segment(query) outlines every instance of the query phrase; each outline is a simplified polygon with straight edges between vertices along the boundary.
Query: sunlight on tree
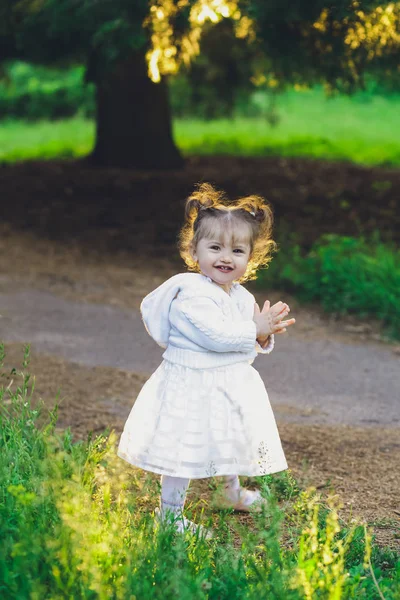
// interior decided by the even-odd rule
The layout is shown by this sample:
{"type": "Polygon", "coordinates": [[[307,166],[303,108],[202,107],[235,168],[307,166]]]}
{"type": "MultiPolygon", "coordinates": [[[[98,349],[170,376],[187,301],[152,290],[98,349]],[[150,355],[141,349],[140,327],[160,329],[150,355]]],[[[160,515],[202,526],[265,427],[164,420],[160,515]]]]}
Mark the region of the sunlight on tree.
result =
{"type": "Polygon", "coordinates": [[[182,63],[188,66],[193,58],[200,53],[200,38],[206,22],[217,23],[224,18],[231,18],[235,23],[235,32],[237,37],[255,39],[255,34],[252,20],[242,15],[238,7],[238,2],[234,0],[197,0],[190,9],[189,16],[189,29],[177,40],[172,23],[180,11],[189,8],[189,0],[180,0],[176,3],[172,0],[160,0],[151,6],[149,17],[145,20],[145,25],[150,27],[152,47],[146,55],[149,69],[149,76],[153,82],[159,82],[162,74],[172,74],[177,72],[182,63]]]}
{"type": "Polygon", "coordinates": [[[359,22],[350,27],[345,41],[353,50],[362,45],[366,48],[369,61],[376,56],[382,56],[387,50],[400,46],[400,2],[389,4],[385,7],[378,6],[375,10],[367,14],[358,9],[361,3],[355,3],[357,9],[356,12],[359,22]]]}
{"type": "MultiPolygon", "coordinates": [[[[200,52],[200,38],[207,23],[215,24],[225,18],[233,19],[236,36],[252,42],[256,40],[256,30],[254,22],[240,11],[240,0],[198,0],[194,2],[187,0],[154,0],[144,24],[151,32],[151,48],[147,54],[149,76],[153,82],[159,82],[162,75],[177,73],[182,64],[188,66],[200,52]],[[179,36],[175,26],[177,18],[184,11],[188,12],[187,28],[179,36]]],[[[362,10],[360,1],[354,0],[351,5],[354,12],[340,21],[333,19],[330,8],[324,8],[319,17],[313,24],[313,30],[321,36],[315,41],[316,47],[325,52],[332,52],[332,30],[339,37],[343,36],[344,43],[348,49],[347,64],[356,79],[358,79],[354,53],[361,51],[364,60],[368,62],[397,50],[400,45],[400,2],[392,2],[368,12],[362,10]]],[[[268,87],[279,85],[273,73],[254,73],[254,83],[263,85],[268,80],[268,87]]],[[[304,30],[303,34],[307,37],[308,33],[304,30]]]]}
{"type": "MultiPolygon", "coordinates": [[[[367,58],[370,62],[375,56],[381,56],[386,52],[398,47],[400,43],[400,2],[391,2],[386,7],[380,6],[376,7],[373,11],[366,13],[360,8],[361,2],[357,0],[352,3],[354,11],[354,19],[347,17],[343,20],[343,24],[347,29],[347,33],[344,39],[345,44],[353,51],[362,48],[367,51],[367,58]]],[[[314,24],[314,28],[322,33],[326,33],[330,25],[339,30],[341,26],[339,21],[330,22],[330,14],[329,9],[324,9],[319,18],[314,24]]]]}

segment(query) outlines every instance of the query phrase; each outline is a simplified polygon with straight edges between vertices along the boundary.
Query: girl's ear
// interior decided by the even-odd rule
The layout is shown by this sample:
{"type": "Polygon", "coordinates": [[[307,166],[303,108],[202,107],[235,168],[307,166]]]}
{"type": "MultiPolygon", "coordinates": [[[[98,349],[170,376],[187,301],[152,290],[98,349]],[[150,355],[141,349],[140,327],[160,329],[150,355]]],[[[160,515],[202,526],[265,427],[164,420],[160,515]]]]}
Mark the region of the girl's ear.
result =
{"type": "Polygon", "coordinates": [[[193,245],[191,243],[190,248],[190,253],[192,257],[195,261],[197,261],[197,257],[195,249],[193,245]]]}

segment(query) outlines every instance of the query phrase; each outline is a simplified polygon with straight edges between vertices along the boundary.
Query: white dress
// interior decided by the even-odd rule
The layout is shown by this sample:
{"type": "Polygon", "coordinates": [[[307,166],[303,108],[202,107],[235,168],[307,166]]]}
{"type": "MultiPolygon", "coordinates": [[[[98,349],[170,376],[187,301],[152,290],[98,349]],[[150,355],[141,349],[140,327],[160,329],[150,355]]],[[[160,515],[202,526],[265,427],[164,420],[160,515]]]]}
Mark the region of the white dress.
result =
{"type": "Polygon", "coordinates": [[[247,361],[208,368],[193,368],[164,359],[160,365],[143,386],[128,416],[118,447],[118,456],[135,466],[155,473],[194,479],[225,475],[239,475],[258,476],[288,469],[274,416],[264,384],[257,370],[247,361]]]}

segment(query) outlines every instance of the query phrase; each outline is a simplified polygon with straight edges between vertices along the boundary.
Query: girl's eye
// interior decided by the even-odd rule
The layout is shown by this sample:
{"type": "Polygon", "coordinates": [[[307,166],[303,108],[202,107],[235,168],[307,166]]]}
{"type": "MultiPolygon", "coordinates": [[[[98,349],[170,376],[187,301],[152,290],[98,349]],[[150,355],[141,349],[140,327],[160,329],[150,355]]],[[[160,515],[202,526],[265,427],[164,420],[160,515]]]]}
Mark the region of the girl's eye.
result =
{"type": "MultiPolygon", "coordinates": [[[[219,250],[219,246],[215,245],[214,245],[210,248],[213,249],[219,250]]],[[[243,253],[243,250],[239,249],[236,249],[234,250],[240,253],[243,253]]]]}

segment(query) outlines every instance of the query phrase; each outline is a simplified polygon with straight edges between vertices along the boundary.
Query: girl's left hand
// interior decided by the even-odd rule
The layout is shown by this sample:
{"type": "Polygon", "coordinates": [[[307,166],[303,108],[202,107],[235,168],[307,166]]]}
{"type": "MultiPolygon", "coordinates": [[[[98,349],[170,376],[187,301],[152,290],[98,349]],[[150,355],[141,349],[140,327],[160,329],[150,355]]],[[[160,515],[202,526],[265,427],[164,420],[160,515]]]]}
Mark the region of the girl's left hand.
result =
{"type": "MultiPolygon", "coordinates": [[[[287,304],[280,301],[276,303],[272,306],[270,306],[270,301],[266,300],[263,306],[262,312],[272,310],[278,317],[281,313],[284,317],[290,312],[290,308],[287,304]]],[[[280,327],[273,333],[277,334],[281,334],[285,332],[287,327],[292,325],[295,323],[295,319],[293,317],[292,319],[284,320],[281,319],[275,326],[280,327]]],[[[262,338],[264,341],[269,338],[262,338]]],[[[256,304],[259,310],[257,302],[256,304]]]]}
{"type": "MultiPolygon", "coordinates": [[[[277,331],[276,330],[276,334],[280,334],[286,332],[286,328],[291,325],[295,323],[295,319],[294,318],[286,320],[281,320],[278,325],[282,328],[277,331]]],[[[282,308],[278,314],[283,313],[287,314],[290,310],[290,306],[284,303],[282,308]]],[[[280,303],[279,302],[275,304],[270,308],[278,307],[276,306],[280,303]]]]}

